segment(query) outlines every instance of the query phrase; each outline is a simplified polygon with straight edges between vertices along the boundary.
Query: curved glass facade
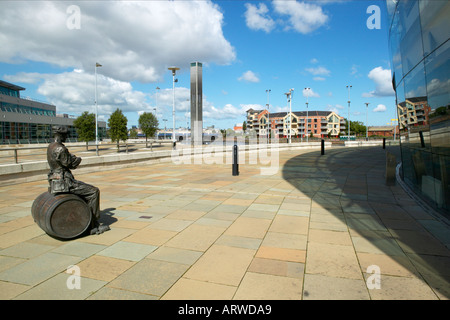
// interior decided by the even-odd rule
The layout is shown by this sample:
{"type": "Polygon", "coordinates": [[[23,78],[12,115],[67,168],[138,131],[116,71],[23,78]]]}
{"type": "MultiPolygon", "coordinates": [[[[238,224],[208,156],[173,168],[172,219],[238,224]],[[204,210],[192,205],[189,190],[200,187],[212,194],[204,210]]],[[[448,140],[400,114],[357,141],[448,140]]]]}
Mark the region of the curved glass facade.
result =
{"type": "Polygon", "coordinates": [[[446,217],[450,218],[450,48],[450,0],[386,0],[389,20],[389,44],[391,56],[391,64],[393,86],[396,92],[396,98],[402,157],[402,178],[412,189],[416,193],[446,217]]]}

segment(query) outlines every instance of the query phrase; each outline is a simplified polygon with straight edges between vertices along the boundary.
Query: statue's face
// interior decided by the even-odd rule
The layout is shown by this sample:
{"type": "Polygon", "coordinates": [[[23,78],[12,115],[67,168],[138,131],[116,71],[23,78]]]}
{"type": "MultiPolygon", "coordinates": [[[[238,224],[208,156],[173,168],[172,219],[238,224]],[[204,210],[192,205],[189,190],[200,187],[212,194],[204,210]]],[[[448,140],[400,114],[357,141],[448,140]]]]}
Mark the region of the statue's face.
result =
{"type": "Polygon", "coordinates": [[[60,133],[56,134],[56,139],[62,142],[65,142],[67,137],[67,134],[63,134],[60,133]]]}

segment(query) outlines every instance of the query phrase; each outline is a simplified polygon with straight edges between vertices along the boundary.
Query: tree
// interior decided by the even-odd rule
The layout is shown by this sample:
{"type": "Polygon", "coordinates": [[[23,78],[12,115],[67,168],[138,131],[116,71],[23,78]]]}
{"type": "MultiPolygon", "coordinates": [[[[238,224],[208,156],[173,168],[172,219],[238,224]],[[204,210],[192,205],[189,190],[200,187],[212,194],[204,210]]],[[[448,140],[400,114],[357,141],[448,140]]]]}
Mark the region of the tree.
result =
{"type": "MultiPolygon", "coordinates": [[[[360,121],[351,121],[350,124],[350,133],[356,134],[355,135],[355,136],[359,134],[360,135],[364,134],[365,136],[366,130],[366,126],[360,121]]],[[[347,134],[348,130],[348,120],[344,118],[345,122],[345,127],[347,128],[343,131],[346,132],[342,134],[345,136],[347,134]]]]}
{"type": "Polygon", "coordinates": [[[247,128],[246,121],[244,121],[243,124],[243,130],[245,134],[247,128]]]}
{"type": "Polygon", "coordinates": [[[144,134],[145,134],[146,140],[146,147],[147,145],[147,140],[150,135],[150,137],[154,136],[157,130],[159,124],[157,119],[154,114],[145,112],[139,116],[139,126],[144,134]]]}
{"type": "Polygon", "coordinates": [[[129,137],[133,139],[137,138],[138,137],[138,133],[136,129],[131,129],[129,132],[129,137]]]}
{"type": "Polygon", "coordinates": [[[352,132],[353,131],[355,134],[356,135],[365,135],[366,133],[366,127],[362,122],[358,121],[354,121],[352,122],[350,127],[352,132]]]}
{"type": "Polygon", "coordinates": [[[79,141],[85,141],[86,143],[86,150],[88,150],[88,142],[91,141],[95,140],[95,114],[85,111],[82,115],[75,119],[73,123],[76,129],[79,141]]]}
{"type": "Polygon", "coordinates": [[[117,149],[119,152],[119,141],[121,140],[126,141],[128,137],[127,122],[127,118],[125,117],[120,109],[116,109],[116,111],[112,114],[108,120],[109,132],[110,137],[113,142],[116,141],[117,143],[117,149]]]}

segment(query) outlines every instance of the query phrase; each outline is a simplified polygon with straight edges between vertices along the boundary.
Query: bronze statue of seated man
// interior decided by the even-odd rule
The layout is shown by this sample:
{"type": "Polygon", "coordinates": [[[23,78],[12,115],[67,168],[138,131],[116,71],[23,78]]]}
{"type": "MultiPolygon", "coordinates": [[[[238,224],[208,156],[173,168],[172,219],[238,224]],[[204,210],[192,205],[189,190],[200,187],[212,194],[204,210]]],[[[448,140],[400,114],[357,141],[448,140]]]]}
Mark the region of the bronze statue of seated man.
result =
{"type": "Polygon", "coordinates": [[[47,151],[47,160],[50,167],[50,171],[48,175],[49,187],[49,193],[53,194],[68,193],[74,194],[82,198],[88,206],[92,214],[90,230],[90,234],[99,234],[110,229],[108,225],[100,225],[99,221],[100,215],[100,190],[96,187],[85,183],[81,181],[76,180],[72,174],[71,169],[76,169],[81,162],[82,159],[70,153],[65,145],[63,144],[66,140],[68,133],[67,127],[61,126],[54,128],[55,137],[55,141],[49,144],[47,151]]]}

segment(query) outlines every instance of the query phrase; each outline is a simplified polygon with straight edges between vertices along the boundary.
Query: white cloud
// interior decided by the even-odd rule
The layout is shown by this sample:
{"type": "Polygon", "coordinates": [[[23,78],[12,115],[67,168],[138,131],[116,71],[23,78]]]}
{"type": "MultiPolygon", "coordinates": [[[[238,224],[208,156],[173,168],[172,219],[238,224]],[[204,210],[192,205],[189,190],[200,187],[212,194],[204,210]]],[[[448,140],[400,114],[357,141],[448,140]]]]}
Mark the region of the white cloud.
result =
{"type": "Polygon", "coordinates": [[[222,31],[223,15],[216,4],[210,1],[176,1],[172,2],[154,1],[112,1],[107,3],[102,1],[74,1],[69,3],[65,1],[7,1],[2,3],[0,13],[0,37],[3,46],[0,52],[0,62],[13,63],[22,63],[30,60],[52,64],[60,67],[81,69],[93,74],[96,61],[102,64],[102,75],[122,81],[154,82],[160,80],[167,71],[167,66],[174,65],[181,67],[188,66],[191,61],[200,61],[207,63],[228,64],[235,60],[236,55],[234,49],[224,36],[222,31]],[[70,15],[66,11],[70,5],[77,5],[80,9],[80,29],[69,29],[66,24],[70,15]]]}
{"type": "Polygon", "coordinates": [[[264,110],[265,108],[265,107],[259,104],[241,104],[241,109],[245,112],[249,109],[260,110],[264,110]]]}
{"type": "Polygon", "coordinates": [[[251,82],[255,82],[254,83],[261,81],[260,80],[256,75],[255,73],[249,70],[245,72],[244,72],[242,76],[237,79],[240,81],[251,82]]]}
{"type": "Polygon", "coordinates": [[[275,22],[268,14],[268,9],[266,5],[261,2],[258,6],[248,3],[245,5],[247,9],[245,13],[246,24],[250,29],[255,30],[262,30],[268,33],[273,30],[275,26],[275,22]]]}
{"type": "Polygon", "coordinates": [[[315,64],[319,62],[316,58],[314,58],[310,60],[310,63],[315,64]]]}
{"type": "Polygon", "coordinates": [[[351,70],[350,74],[356,77],[359,77],[360,76],[358,68],[360,67],[358,66],[354,64],[353,64],[351,68],[351,70]]]}
{"type": "MultiPolygon", "coordinates": [[[[69,113],[80,114],[84,111],[95,112],[95,75],[79,70],[55,74],[21,73],[14,75],[6,75],[5,79],[9,81],[18,82],[33,83],[38,84],[37,92],[47,98],[50,103],[56,105],[59,113],[69,113]]],[[[99,115],[109,115],[118,108],[125,112],[144,110],[150,110],[150,106],[146,101],[146,94],[142,92],[134,90],[130,83],[114,79],[100,74],[97,77],[97,93],[98,109],[99,115]]]]}
{"type": "Polygon", "coordinates": [[[392,87],[391,69],[384,69],[381,67],[376,67],[369,72],[368,77],[370,79],[375,83],[375,90],[368,93],[363,93],[362,96],[365,97],[376,97],[393,96],[396,95],[394,91],[392,87]]]}
{"type": "Polygon", "coordinates": [[[315,4],[311,3],[292,1],[273,1],[273,5],[277,13],[288,16],[288,24],[286,27],[287,31],[292,29],[303,34],[307,34],[312,32],[317,29],[326,24],[328,20],[328,16],[324,13],[321,7],[315,4]]]}
{"type": "Polygon", "coordinates": [[[327,111],[331,111],[334,112],[339,115],[340,110],[343,110],[344,108],[344,107],[338,104],[334,105],[334,106],[329,104],[328,106],[327,104],[327,111]]]}
{"type": "Polygon", "coordinates": [[[263,109],[263,107],[259,105],[247,105],[241,104],[239,108],[236,107],[231,104],[227,104],[221,109],[217,108],[210,104],[204,105],[203,113],[204,121],[206,118],[215,120],[232,119],[242,119],[246,115],[246,111],[251,108],[256,109],[263,109]]]}
{"type": "MultiPolygon", "coordinates": [[[[320,2],[312,3],[308,3],[305,1],[298,1],[294,0],[288,1],[283,0],[281,1],[276,0],[272,2],[273,11],[270,13],[268,7],[263,3],[256,5],[247,3],[246,6],[245,18],[247,27],[253,30],[262,30],[268,33],[275,29],[277,25],[280,26],[284,26],[285,31],[293,30],[303,34],[307,34],[312,32],[326,24],[328,22],[329,18],[323,11],[321,6],[316,4],[320,2]],[[276,19],[271,17],[276,15],[276,19]]],[[[325,4],[329,1],[326,1],[321,4],[325,4]]]]}
{"type": "Polygon", "coordinates": [[[281,106],[283,107],[278,106],[276,108],[275,106],[275,111],[273,112],[289,112],[289,106],[281,106]]]}
{"type": "Polygon", "coordinates": [[[374,107],[373,112],[385,112],[386,110],[386,106],[382,104],[380,104],[375,108],[374,107]]]}
{"type": "MultiPolygon", "coordinates": [[[[173,97],[175,96],[175,111],[185,112],[190,110],[190,89],[185,87],[175,87],[175,95],[173,93],[173,88],[167,89],[162,89],[157,93],[158,108],[164,108],[171,111],[173,108],[173,97]]],[[[156,100],[156,93],[152,97],[156,100]]],[[[206,96],[203,96],[204,101],[206,96]]]]}
{"type": "MultiPolygon", "coordinates": [[[[435,78],[430,81],[429,82],[427,86],[429,96],[430,95],[445,95],[448,91],[449,86],[450,88],[450,79],[449,79],[442,81],[437,78],[435,78]]],[[[426,95],[426,93],[421,95],[417,94],[416,96],[422,96],[426,95]]]]}
{"type": "Polygon", "coordinates": [[[320,67],[316,67],[306,68],[305,70],[313,75],[320,76],[318,75],[329,76],[331,72],[331,71],[326,68],[322,66],[318,66],[320,67]]]}
{"type": "Polygon", "coordinates": [[[327,80],[323,77],[314,77],[313,80],[316,81],[324,81],[327,80]]]}
{"type": "Polygon", "coordinates": [[[304,97],[319,97],[321,96],[317,93],[313,91],[314,90],[310,88],[309,90],[303,89],[303,91],[302,92],[304,97]]]}

